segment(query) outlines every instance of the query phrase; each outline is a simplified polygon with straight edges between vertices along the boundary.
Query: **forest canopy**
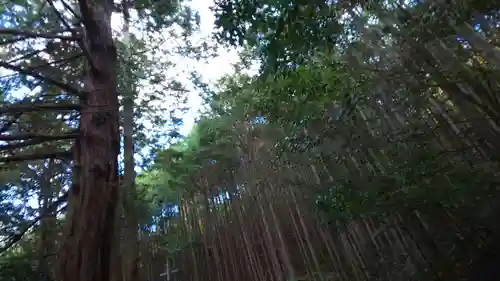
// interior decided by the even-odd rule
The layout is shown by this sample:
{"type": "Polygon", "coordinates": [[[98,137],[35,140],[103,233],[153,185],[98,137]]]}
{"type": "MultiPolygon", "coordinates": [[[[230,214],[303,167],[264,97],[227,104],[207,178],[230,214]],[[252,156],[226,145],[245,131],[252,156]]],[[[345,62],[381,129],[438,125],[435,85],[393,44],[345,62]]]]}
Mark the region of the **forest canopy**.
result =
{"type": "Polygon", "coordinates": [[[215,0],[211,10],[214,16],[213,39],[194,40],[201,18],[188,2],[81,0],[76,1],[32,0],[2,3],[3,22],[0,31],[0,66],[6,74],[0,80],[0,280],[115,281],[351,280],[494,280],[500,248],[498,217],[500,109],[499,1],[363,1],[215,0]],[[218,48],[237,48],[240,59],[230,72],[213,84],[205,79],[208,74],[185,71],[183,80],[171,75],[176,54],[187,60],[202,60],[215,55],[218,48]],[[178,132],[188,109],[189,95],[202,96],[204,108],[187,136],[178,132]],[[120,30],[112,30],[111,16],[121,17],[120,30]]]}

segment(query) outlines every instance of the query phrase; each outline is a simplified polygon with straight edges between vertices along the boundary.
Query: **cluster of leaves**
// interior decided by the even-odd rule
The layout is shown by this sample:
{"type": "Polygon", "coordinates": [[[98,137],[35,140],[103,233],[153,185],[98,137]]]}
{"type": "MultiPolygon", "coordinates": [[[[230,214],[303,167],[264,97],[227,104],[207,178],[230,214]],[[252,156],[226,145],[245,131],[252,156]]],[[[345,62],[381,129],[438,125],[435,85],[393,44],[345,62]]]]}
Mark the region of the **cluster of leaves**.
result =
{"type": "Polygon", "coordinates": [[[35,260],[35,256],[33,253],[27,254],[24,252],[14,253],[5,254],[0,261],[0,277],[3,280],[16,281],[20,281],[39,280],[39,274],[36,265],[33,261],[35,260]]]}

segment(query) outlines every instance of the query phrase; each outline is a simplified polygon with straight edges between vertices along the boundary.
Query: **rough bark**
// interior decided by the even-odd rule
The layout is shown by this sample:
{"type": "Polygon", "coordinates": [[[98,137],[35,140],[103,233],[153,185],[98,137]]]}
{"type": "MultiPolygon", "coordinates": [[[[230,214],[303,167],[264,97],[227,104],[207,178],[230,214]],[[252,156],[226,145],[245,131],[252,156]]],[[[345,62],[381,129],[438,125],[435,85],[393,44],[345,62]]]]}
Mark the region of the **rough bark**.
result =
{"type": "Polygon", "coordinates": [[[116,49],[112,36],[110,22],[113,5],[113,1],[105,0],[80,0],[79,4],[85,31],[85,42],[87,47],[88,55],[91,59],[88,63],[85,95],[82,99],[83,104],[81,112],[80,135],[75,148],[76,159],[79,171],[78,188],[73,187],[69,212],[67,216],[65,240],[60,252],[59,271],[59,281],[109,281],[111,254],[119,186],[117,157],[119,153],[119,140],[118,97],[116,85],[116,49]]]}

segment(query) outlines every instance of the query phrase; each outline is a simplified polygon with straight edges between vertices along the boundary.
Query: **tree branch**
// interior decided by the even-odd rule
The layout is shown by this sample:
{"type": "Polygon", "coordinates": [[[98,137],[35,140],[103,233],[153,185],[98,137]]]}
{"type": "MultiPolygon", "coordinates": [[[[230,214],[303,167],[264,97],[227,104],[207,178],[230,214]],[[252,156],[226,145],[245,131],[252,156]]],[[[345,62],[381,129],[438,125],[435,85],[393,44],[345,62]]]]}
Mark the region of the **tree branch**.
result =
{"type": "Polygon", "coordinates": [[[25,61],[43,52],[44,50],[42,49],[40,50],[35,50],[29,53],[22,55],[23,56],[14,57],[8,61],[5,62],[11,64],[21,61],[25,61]]]}
{"type": "Polygon", "coordinates": [[[12,150],[26,147],[43,143],[49,141],[54,141],[68,139],[75,139],[79,136],[76,135],[74,136],[69,136],[66,138],[61,138],[53,140],[47,139],[32,139],[12,144],[0,145],[0,151],[12,151],[12,150]]]}
{"type": "Polygon", "coordinates": [[[69,41],[75,41],[79,39],[73,35],[71,36],[55,34],[62,31],[40,33],[12,28],[0,28],[0,34],[5,35],[5,34],[23,36],[24,38],[22,39],[32,38],[36,38],[57,39],[69,41]]]}
{"type": "Polygon", "coordinates": [[[6,69],[10,70],[39,79],[53,85],[58,87],[67,92],[70,93],[77,95],[81,95],[83,91],[80,91],[72,87],[67,84],[53,79],[49,77],[46,77],[40,74],[30,70],[24,69],[18,66],[10,64],[6,62],[2,61],[0,61],[0,67],[6,68],[6,69]]]}
{"type": "Polygon", "coordinates": [[[70,151],[58,151],[54,152],[33,153],[29,154],[17,155],[2,157],[0,157],[0,163],[9,163],[27,161],[33,160],[48,159],[52,159],[56,158],[63,159],[71,159],[72,157],[72,152],[70,151]]]}
{"type": "Polygon", "coordinates": [[[18,37],[16,38],[12,38],[5,40],[0,41],[0,46],[2,45],[6,45],[15,43],[28,39],[23,37],[18,37]]]}
{"type": "Polygon", "coordinates": [[[30,112],[47,111],[72,111],[74,110],[79,111],[81,108],[81,106],[77,104],[65,103],[59,104],[35,104],[21,105],[17,104],[11,105],[6,105],[0,106],[0,114],[14,114],[30,112]]]}
{"type": "Polygon", "coordinates": [[[45,141],[56,140],[69,139],[77,137],[78,135],[77,130],[63,134],[57,135],[43,135],[32,133],[21,133],[13,135],[0,135],[0,141],[10,141],[23,140],[36,139],[40,139],[45,141]]]}
{"type": "Polygon", "coordinates": [[[24,228],[18,233],[11,236],[9,240],[6,245],[0,248],[0,256],[7,251],[23,238],[26,233],[33,227],[44,217],[50,215],[54,212],[58,213],[64,209],[64,207],[57,211],[58,206],[68,199],[69,191],[67,191],[54,202],[37,217],[33,220],[24,228]]]}
{"type": "MultiPolygon", "coordinates": [[[[24,69],[27,71],[33,71],[37,69],[38,68],[50,66],[52,66],[66,62],[70,62],[72,60],[80,58],[84,54],[79,53],[77,54],[71,55],[63,58],[38,64],[24,69]]],[[[19,61],[23,58],[18,58],[14,61],[10,61],[8,62],[11,63],[17,61],[19,61]]],[[[46,50],[40,50],[42,51],[36,51],[38,52],[42,52],[46,50]]]]}
{"type": "MultiPolygon", "coordinates": [[[[92,68],[94,68],[94,64],[89,52],[84,42],[82,37],[77,35],[77,34],[78,33],[73,30],[71,32],[73,36],[78,38],[77,43],[80,48],[81,49],[84,56],[85,56],[92,68]]],[[[52,8],[56,15],[60,20],[62,23],[66,28],[70,28],[70,27],[63,15],[62,15],[56,7],[52,0],[46,0],[52,8]]],[[[66,9],[68,9],[75,15],[76,15],[69,5],[63,1],[63,5],[64,5],[66,9]]]]}

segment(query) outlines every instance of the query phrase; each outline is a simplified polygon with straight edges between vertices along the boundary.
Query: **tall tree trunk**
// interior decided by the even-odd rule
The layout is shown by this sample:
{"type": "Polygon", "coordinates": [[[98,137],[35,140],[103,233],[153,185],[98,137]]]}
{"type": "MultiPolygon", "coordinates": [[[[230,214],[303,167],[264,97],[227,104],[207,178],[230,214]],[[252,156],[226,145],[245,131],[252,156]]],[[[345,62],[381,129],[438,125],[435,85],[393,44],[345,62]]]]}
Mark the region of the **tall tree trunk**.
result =
{"type": "MultiPolygon", "coordinates": [[[[133,133],[134,135],[134,120],[133,116],[134,104],[134,99],[136,90],[133,81],[132,74],[127,67],[125,70],[125,90],[123,94],[123,126],[124,148],[124,175],[123,179],[124,211],[124,236],[126,240],[123,246],[125,251],[123,267],[123,281],[130,281],[137,280],[138,276],[138,232],[135,205],[136,201],[135,180],[136,176],[135,171],[133,133]]],[[[130,47],[130,15],[129,10],[130,2],[126,0],[122,1],[124,23],[123,32],[126,60],[130,59],[131,52],[130,47]]]]}
{"type": "Polygon", "coordinates": [[[79,4],[85,31],[85,45],[90,58],[86,72],[87,78],[85,82],[86,93],[83,98],[80,123],[80,135],[76,148],[79,159],[75,160],[80,164],[79,185],[74,186],[70,200],[70,209],[67,216],[65,240],[60,253],[59,268],[59,281],[109,281],[112,244],[116,211],[119,196],[118,167],[117,157],[119,153],[119,134],[118,97],[116,85],[116,73],[117,51],[113,40],[110,21],[113,8],[113,0],[80,0],[79,4]]]}

